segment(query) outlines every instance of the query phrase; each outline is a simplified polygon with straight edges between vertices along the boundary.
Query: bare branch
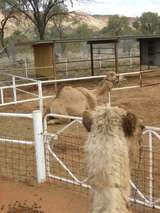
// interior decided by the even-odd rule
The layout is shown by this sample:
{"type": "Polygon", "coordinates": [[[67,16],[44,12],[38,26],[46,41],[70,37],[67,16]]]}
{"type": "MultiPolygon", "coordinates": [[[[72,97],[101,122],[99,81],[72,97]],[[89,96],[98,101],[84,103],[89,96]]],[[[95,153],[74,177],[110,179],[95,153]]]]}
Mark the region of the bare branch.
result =
{"type": "MultiPolygon", "coordinates": [[[[35,25],[37,30],[39,34],[40,39],[44,39],[45,34],[45,30],[49,20],[55,16],[62,15],[66,15],[68,11],[63,11],[63,9],[59,9],[64,7],[65,3],[68,0],[6,0],[6,1],[9,5],[13,7],[17,10],[24,14],[27,18],[31,20],[34,25],[35,25]]],[[[73,0],[70,0],[71,4],[73,4],[73,0]]]]}

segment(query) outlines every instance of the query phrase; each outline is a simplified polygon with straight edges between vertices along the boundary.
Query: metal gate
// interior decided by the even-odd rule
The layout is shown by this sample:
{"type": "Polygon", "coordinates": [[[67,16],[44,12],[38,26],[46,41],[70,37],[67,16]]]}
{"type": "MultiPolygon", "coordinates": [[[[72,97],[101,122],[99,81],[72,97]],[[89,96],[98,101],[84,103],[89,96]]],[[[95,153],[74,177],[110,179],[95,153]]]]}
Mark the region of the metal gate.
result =
{"type": "MultiPolygon", "coordinates": [[[[67,116],[52,114],[47,114],[44,120],[44,134],[46,150],[46,160],[47,176],[54,179],[59,180],[63,182],[81,186],[86,188],[90,188],[89,181],[87,177],[87,172],[86,168],[85,157],[83,149],[84,144],[87,139],[87,133],[85,129],[82,124],[82,118],[78,117],[67,116]],[[60,128],[56,130],[52,127],[47,125],[47,118],[50,117],[66,118],[72,120],[67,125],[63,126],[60,125],[60,128]]],[[[140,165],[136,168],[133,168],[132,175],[132,179],[130,182],[132,189],[132,195],[130,199],[132,202],[153,208],[160,209],[160,183],[159,179],[160,175],[160,166],[159,162],[160,158],[160,128],[152,127],[147,127],[143,133],[144,141],[142,145],[140,165]]]]}

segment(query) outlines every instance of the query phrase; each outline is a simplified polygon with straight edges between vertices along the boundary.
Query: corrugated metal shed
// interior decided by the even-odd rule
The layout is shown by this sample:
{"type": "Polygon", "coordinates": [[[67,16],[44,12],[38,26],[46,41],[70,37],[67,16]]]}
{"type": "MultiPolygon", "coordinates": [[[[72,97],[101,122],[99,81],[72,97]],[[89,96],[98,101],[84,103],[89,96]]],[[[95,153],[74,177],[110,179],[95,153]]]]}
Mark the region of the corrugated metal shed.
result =
{"type": "Polygon", "coordinates": [[[137,38],[137,42],[138,40],[140,44],[140,63],[141,65],[156,66],[160,66],[160,36],[150,36],[148,37],[143,37],[137,38]]]}

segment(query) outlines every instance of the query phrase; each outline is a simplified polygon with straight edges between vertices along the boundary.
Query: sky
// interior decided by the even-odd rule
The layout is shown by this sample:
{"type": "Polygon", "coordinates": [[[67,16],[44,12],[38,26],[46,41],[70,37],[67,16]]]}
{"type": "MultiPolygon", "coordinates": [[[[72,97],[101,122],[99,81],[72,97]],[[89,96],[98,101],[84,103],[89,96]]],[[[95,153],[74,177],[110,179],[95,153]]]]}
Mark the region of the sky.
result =
{"type": "Polygon", "coordinates": [[[68,7],[70,11],[74,11],[76,10],[86,12],[90,14],[96,14],[109,15],[116,14],[128,16],[141,16],[142,13],[145,12],[151,11],[152,12],[160,13],[160,0],[73,0],[73,8],[70,3],[68,3],[68,7]]]}

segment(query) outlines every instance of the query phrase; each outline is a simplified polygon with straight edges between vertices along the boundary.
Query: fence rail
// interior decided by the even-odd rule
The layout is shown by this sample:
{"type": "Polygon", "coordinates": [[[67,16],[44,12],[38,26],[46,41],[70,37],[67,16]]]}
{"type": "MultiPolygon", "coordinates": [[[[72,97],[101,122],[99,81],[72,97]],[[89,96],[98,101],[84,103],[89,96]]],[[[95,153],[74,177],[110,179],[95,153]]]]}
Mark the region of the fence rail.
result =
{"type": "MultiPolygon", "coordinates": [[[[70,165],[67,156],[61,158],[63,154],[58,151],[58,146],[66,144],[73,147],[73,143],[72,145],[71,142],[67,141],[66,130],[71,129],[70,133],[76,131],[71,128],[76,124],[82,124],[82,117],[67,116],[55,114],[49,114],[45,116],[44,123],[44,127],[45,143],[47,144],[48,156],[47,173],[49,177],[55,179],[60,180],[64,182],[79,185],[83,187],[90,188],[89,179],[82,174],[77,177],[74,169],[74,165],[70,165]],[[68,118],[72,121],[64,127],[56,132],[49,132],[47,125],[47,118],[49,117],[64,118],[68,118]],[[57,169],[59,165],[65,172],[62,174],[65,176],[54,174],[54,170],[58,170],[57,169]],[[55,166],[53,171],[51,168],[51,164],[52,160],[50,159],[54,159],[55,164],[58,164],[56,169],[55,166]],[[65,159],[66,161],[62,160],[65,159]]],[[[143,133],[144,137],[147,135],[147,140],[143,146],[144,154],[147,146],[147,156],[146,160],[148,161],[148,168],[141,168],[143,173],[147,169],[148,176],[144,177],[145,190],[141,186],[139,190],[139,183],[134,183],[134,181],[129,181],[134,191],[133,196],[130,200],[135,203],[139,204],[156,209],[160,209],[160,204],[158,204],[160,199],[159,197],[157,198],[153,196],[160,193],[160,188],[158,188],[152,183],[156,183],[158,177],[157,175],[157,171],[155,175],[154,167],[155,161],[153,151],[154,153],[153,146],[156,144],[153,144],[153,136],[158,140],[156,146],[158,146],[160,152],[160,128],[156,127],[146,126],[146,127],[143,133]]],[[[77,146],[82,146],[82,141],[79,143],[77,138],[74,134],[71,139],[74,140],[74,148],[73,152],[76,152],[77,146]]],[[[74,157],[73,164],[77,160],[79,163],[79,167],[83,163],[83,159],[75,159],[74,157]]],[[[79,129],[78,134],[81,135],[83,131],[79,129]]],[[[65,153],[70,153],[69,148],[65,153]]],[[[79,170],[79,168],[76,169],[79,170]]]]}
{"type": "MultiPolygon", "coordinates": [[[[96,79],[101,79],[105,77],[105,75],[100,75],[83,77],[73,78],[59,79],[43,80],[37,80],[29,78],[12,75],[8,75],[11,77],[11,85],[4,86],[0,86],[0,106],[5,106],[9,105],[14,104],[29,102],[39,102],[39,108],[43,113],[43,99],[53,98],[56,96],[54,95],[43,95],[44,87],[51,84],[55,85],[59,83],[63,83],[89,80],[96,79]],[[23,97],[18,98],[18,92],[21,92],[30,96],[25,99],[21,98],[23,97]],[[10,96],[9,101],[6,97],[5,93],[6,91],[10,93],[10,96]],[[31,92],[28,90],[33,87],[37,89],[31,92]],[[20,83],[19,80],[23,81],[23,83],[20,83]],[[17,82],[18,79],[18,84],[17,82]]],[[[145,70],[143,71],[138,71],[134,72],[122,73],[117,74],[117,76],[139,76],[139,84],[131,86],[121,87],[117,88],[113,88],[112,91],[116,91],[120,90],[131,89],[137,88],[142,86],[141,83],[142,73],[147,73],[154,72],[154,70],[145,70]]]]}
{"type": "MultiPolygon", "coordinates": [[[[33,123],[34,137],[34,141],[30,141],[19,139],[7,138],[7,136],[4,137],[0,136],[0,176],[2,171],[3,175],[3,176],[7,177],[7,173],[8,174],[10,178],[14,172],[15,172],[17,176],[21,176],[19,177],[20,179],[23,173],[23,175],[23,179],[27,178],[24,174],[26,174],[26,172],[31,165],[30,164],[36,165],[34,170],[36,170],[35,178],[36,178],[38,183],[42,183],[42,182],[46,181],[45,160],[44,151],[43,134],[42,115],[41,111],[36,110],[38,111],[34,111],[32,114],[12,113],[0,113],[0,117],[5,117],[9,119],[12,117],[17,118],[23,119],[24,118],[31,119],[33,123]],[[29,146],[33,147],[32,153],[33,152],[32,160],[27,160],[27,157],[31,155],[29,146]],[[24,166],[24,159],[25,159],[27,163],[25,164],[26,168],[24,166]],[[5,165],[8,165],[6,169],[5,165]],[[15,167],[17,171],[14,171],[15,167]],[[18,173],[19,170],[19,175],[18,173]]],[[[31,172],[34,173],[34,171],[31,172]]],[[[31,175],[34,176],[34,174],[31,175]]]]}
{"type": "MultiPolygon", "coordinates": [[[[89,181],[87,175],[85,159],[83,153],[83,148],[87,135],[83,134],[85,130],[82,125],[82,118],[80,117],[69,116],[54,114],[49,114],[44,117],[44,127],[43,129],[42,114],[40,111],[35,111],[31,114],[13,113],[0,113],[0,117],[13,117],[21,119],[25,118],[33,120],[34,137],[34,141],[21,140],[12,139],[4,137],[0,137],[0,161],[1,167],[0,171],[4,176],[5,169],[2,164],[6,165],[5,160],[9,163],[16,162],[13,156],[8,162],[7,158],[13,152],[10,150],[15,149],[14,154],[20,152],[20,156],[17,160],[24,162],[20,157],[22,157],[23,149],[26,150],[31,146],[34,150],[34,154],[35,166],[36,179],[38,183],[42,183],[48,178],[59,180],[63,182],[86,188],[90,188],[89,181]],[[53,117],[68,118],[72,120],[71,122],[55,132],[49,132],[47,121],[48,117],[53,117]],[[6,157],[4,151],[8,149],[6,157]]],[[[141,165],[146,167],[141,167],[141,172],[147,172],[144,178],[145,189],[142,187],[141,183],[131,181],[131,185],[135,193],[131,199],[134,202],[151,208],[160,209],[159,199],[160,187],[156,186],[160,169],[158,162],[160,150],[160,128],[156,127],[146,126],[143,135],[148,138],[143,145],[143,151],[145,154],[145,162],[147,159],[147,164],[141,165]]],[[[6,174],[13,173],[12,169],[17,168],[15,166],[11,166],[6,174]]],[[[21,170],[20,172],[24,177],[27,173],[21,170]]],[[[29,168],[30,161],[28,161],[26,170],[29,168]]],[[[17,162],[17,166],[22,164],[17,162]]],[[[28,152],[24,154],[28,156],[28,152]]],[[[23,158],[28,159],[24,155],[23,158]]],[[[18,175],[16,171],[14,171],[16,175],[18,175]]]]}

